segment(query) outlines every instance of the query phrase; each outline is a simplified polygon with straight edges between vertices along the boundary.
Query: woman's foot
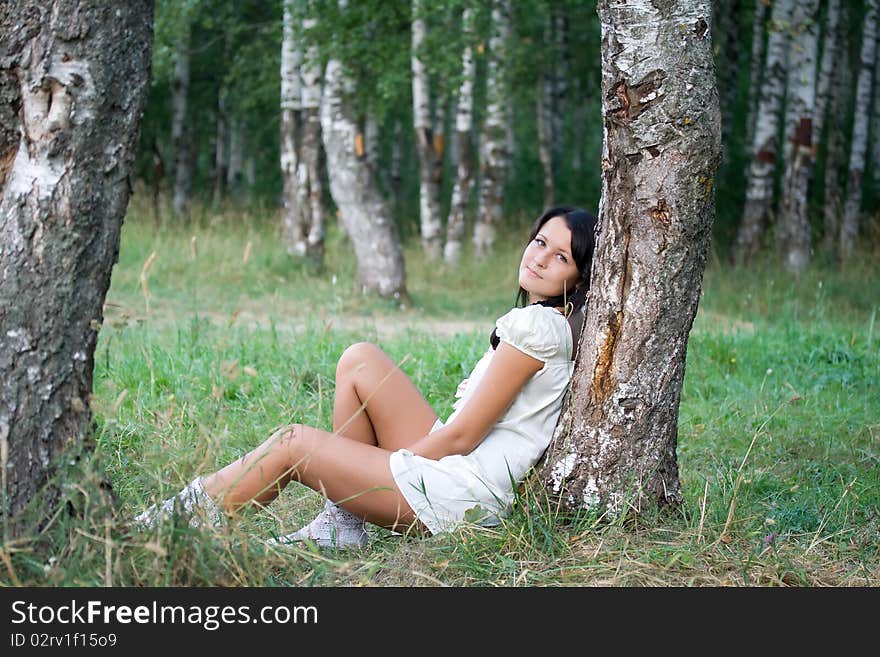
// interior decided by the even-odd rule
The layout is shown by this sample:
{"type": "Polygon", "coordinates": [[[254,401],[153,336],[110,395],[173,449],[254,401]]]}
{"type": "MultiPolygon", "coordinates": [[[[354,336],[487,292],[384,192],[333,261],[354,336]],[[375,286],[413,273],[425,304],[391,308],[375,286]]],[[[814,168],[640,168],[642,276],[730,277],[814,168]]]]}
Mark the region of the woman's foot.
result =
{"type": "Polygon", "coordinates": [[[327,500],[324,509],[308,524],[296,532],[266,541],[269,546],[288,545],[309,540],[322,548],[363,548],[369,543],[369,537],[365,528],[364,520],[327,500]]]}
{"type": "Polygon", "coordinates": [[[222,522],[223,515],[219,505],[204,491],[202,477],[196,477],[187,486],[174,496],[151,506],[134,518],[134,524],[138,529],[145,530],[153,529],[160,521],[169,519],[176,514],[189,516],[189,525],[194,528],[202,526],[218,527],[222,522]]]}

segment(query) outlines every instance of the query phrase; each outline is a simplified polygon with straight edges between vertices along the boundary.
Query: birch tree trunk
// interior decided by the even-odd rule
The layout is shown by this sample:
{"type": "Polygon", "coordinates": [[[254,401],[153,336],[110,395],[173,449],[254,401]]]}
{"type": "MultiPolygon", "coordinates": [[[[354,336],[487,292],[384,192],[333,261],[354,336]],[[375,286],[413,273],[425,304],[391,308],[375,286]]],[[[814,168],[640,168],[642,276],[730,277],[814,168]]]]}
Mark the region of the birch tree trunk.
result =
{"type": "MultiPolygon", "coordinates": [[[[545,62],[538,77],[537,90],[536,115],[538,142],[538,153],[542,168],[543,208],[549,208],[555,206],[555,191],[553,173],[553,163],[554,123],[552,111],[554,103],[552,97],[554,75],[552,71],[548,71],[549,65],[545,62]]],[[[549,44],[553,38],[552,17],[549,12],[545,19],[544,42],[549,44]]]]}
{"type": "Polygon", "coordinates": [[[455,136],[457,158],[456,178],[452,192],[449,215],[447,221],[446,241],[444,247],[444,258],[447,263],[454,264],[459,263],[465,229],[465,215],[473,183],[473,159],[471,137],[473,126],[473,91],[476,67],[470,44],[473,31],[473,10],[469,7],[465,7],[462,17],[462,27],[465,44],[462,55],[462,77],[458,93],[455,136]]]}
{"type": "Polygon", "coordinates": [[[473,238],[476,256],[481,259],[490,252],[502,217],[503,187],[509,153],[507,149],[509,121],[509,97],[504,69],[507,63],[507,44],[509,32],[510,0],[493,0],[491,13],[492,29],[490,38],[487,72],[486,113],[480,138],[480,183],[478,211],[473,238]]]}
{"type": "MultiPolygon", "coordinates": [[[[94,352],[112,267],[118,256],[120,230],[131,190],[130,179],[147,91],[151,63],[153,2],[138,0],[119,4],[88,0],[79,3],[17,0],[8,12],[0,12],[0,70],[4,79],[15,75],[21,102],[19,139],[11,159],[7,150],[0,161],[0,179],[4,180],[0,202],[0,451],[4,497],[4,526],[14,535],[33,529],[24,509],[39,495],[51,510],[62,496],[60,482],[53,481],[63,462],[89,451],[94,352]]],[[[36,517],[38,527],[46,517],[36,517]]]]}
{"type": "Polygon", "coordinates": [[[538,151],[542,172],[543,208],[549,208],[555,206],[555,191],[551,151],[552,137],[550,133],[550,126],[552,121],[547,111],[547,105],[543,91],[546,87],[546,74],[542,72],[538,82],[538,96],[536,104],[536,114],[538,141],[538,151]]]}
{"type": "Polygon", "coordinates": [[[859,220],[862,196],[862,186],[867,146],[871,99],[876,55],[876,41],[879,0],[867,0],[863,26],[859,69],[854,114],[853,131],[851,140],[845,203],[840,232],[838,257],[840,262],[845,262],[852,253],[858,236],[859,220]]]}
{"type": "Polygon", "coordinates": [[[412,0],[412,49],[411,56],[413,115],[420,174],[419,196],[420,202],[420,231],[423,252],[428,260],[434,261],[440,257],[442,246],[442,227],[440,215],[439,190],[442,171],[442,163],[437,156],[434,146],[430,91],[427,71],[423,61],[423,43],[426,35],[425,8],[423,0],[412,0]]]}
{"type": "Polygon", "coordinates": [[[791,20],[794,0],[776,0],[772,6],[772,14],[767,49],[767,59],[760,93],[746,187],[746,197],[743,214],[732,253],[734,264],[741,265],[749,262],[761,246],[773,201],[774,176],[776,169],[778,140],[777,136],[784,95],[787,65],[788,34],[787,27],[791,20]]]}
{"type": "Polygon", "coordinates": [[[828,0],[826,19],[824,29],[822,55],[816,88],[816,100],[813,121],[812,141],[815,150],[822,141],[825,118],[829,103],[832,76],[841,58],[841,40],[839,36],[840,10],[840,0],[828,0]]]}
{"type": "Polygon", "coordinates": [[[714,215],[713,180],[721,159],[721,127],[710,34],[710,0],[681,0],[666,2],[600,0],[604,133],[602,190],[591,288],[572,385],[540,474],[549,494],[568,509],[594,509],[614,515],[641,509],[642,502],[677,505],[681,500],[676,454],[678,413],[688,337],[697,308],[714,215]]]}
{"type": "Polygon", "coordinates": [[[244,142],[242,132],[242,121],[239,117],[233,116],[229,120],[229,151],[227,175],[227,189],[234,196],[240,195],[243,180],[244,154],[244,142]]]}
{"type": "MultiPolygon", "coordinates": [[[[751,64],[749,83],[749,97],[746,138],[745,142],[747,149],[751,149],[754,139],[758,92],[761,87],[761,74],[763,70],[765,25],[768,5],[770,0],[755,0],[755,6],[753,18],[752,33],[751,64]]],[[[749,156],[753,157],[753,153],[749,152],[749,156]]]]}
{"type": "Polygon", "coordinates": [[[299,204],[298,172],[302,117],[300,69],[302,58],[302,54],[296,42],[294,24],[297,19],[292,0],[283,0],[283,19],[280,78],[281,82],[280,103],[281,110],[280,137],[280,162],[282,182],[282,214],[283,237],[288,255],[301,257],[306,255],[306,230],[299,204]]]}
{"type": "MultiPolygon", "coordinates": [[[[323,270],[324,264],[326,208],[324,201],[324,190],[321,175],[321,132],[320,113],[322,72],[317,46],[309,46],[301,68],[302,88],[302,142],[297,176],[299,196],[298,205],[303,216],[303,224],[308,227],[306,242],[306,254],[312,264],[317,271],[323,270]]],[[[316,27],[317,20],[313,18],[305,18],[303,22],[304,32],[316,27]]]]}
{"type": "Polygon", "coordinates": [[[825,129],[825,140],[826,144],[824,168],[823,227],[823,248],[827,251],[836,254],[842,210],[842,196],[840,174],[841,164],[846,158],[844,147],[845,140],[844,133],[845,117],[848,113],[848,95],[845,91],[853,87],[853,76],[847,51],[843,46],[849,15],[846,4],[841,9],[836,38],[837,47],[835,57],[834,73],[830,85],[830,98],[828,104],[828,118],[825,129]]]}
{"type": "Polygon", "coordinates": [[[215,135],[215,166],[214,185],[212,193],[212,202],[216,206],[222,202],[226,186],[226,180],[228,173],[228,118],[226,114],[226,89],[221,89],[218,95],[217,110],[217,119],[215,135]]]}
{"type": "Polygon", "coordinates": [[[338,59],[331,59],[326,66],[324,92],[321,104],[321,124],[330,182],[330,190],[354,249],[357,261],[358,283],[364,294],[374,292],[383,296],[395,298],[403,305],[408,305],[402,250],[389,209],[378,190],[370,164],[366,161],[362,135],[358,129],[348,97],[351,85],[338,59]]]}
{"type": "Polygon", "coordinates": [[[802,272],[809,264],[811,253],[811,238],[808,211],[808,193],[814,170],[813,119],[816,96],[816,61],[818,44],[817,23],[819,4],[818,0],[800,0],[797,4],[793,16],[794,38],[798,45],[791,50],[787,84],[785,169],[782,182],[780,211],[777,226],[777,237],[784,265],[790,272],[802,272]]]}
{"type": "Polygon", "coordinates": [[[174,154],[174,181],[172,206],[175,214],[184,217],[188,212],[192,183],[192,174],[190,153],[192,147],[188,122],[188,102],[190,83],[190,32],[187,26],[178,40],[174,58],[174,69],[172,85],[172,146],[174,154]]]}

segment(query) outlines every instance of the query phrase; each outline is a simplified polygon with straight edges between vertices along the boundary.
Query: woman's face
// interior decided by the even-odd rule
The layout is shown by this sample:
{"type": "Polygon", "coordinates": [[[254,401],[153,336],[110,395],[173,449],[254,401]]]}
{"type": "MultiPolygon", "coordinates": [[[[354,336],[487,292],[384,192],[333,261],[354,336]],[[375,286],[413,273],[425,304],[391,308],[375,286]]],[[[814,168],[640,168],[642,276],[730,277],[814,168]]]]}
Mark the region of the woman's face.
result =
{"type": "Polygon", "coordinates": [[[532,241],[526,247],[519,267],[519,284],[529,295],[529,303],[540,301],[562,294],[564,290],[572,292],[579,278],[579,272],[571,252],[571,232],[563,217],[558,216],[550,219],[543,224],[532,241]]]}

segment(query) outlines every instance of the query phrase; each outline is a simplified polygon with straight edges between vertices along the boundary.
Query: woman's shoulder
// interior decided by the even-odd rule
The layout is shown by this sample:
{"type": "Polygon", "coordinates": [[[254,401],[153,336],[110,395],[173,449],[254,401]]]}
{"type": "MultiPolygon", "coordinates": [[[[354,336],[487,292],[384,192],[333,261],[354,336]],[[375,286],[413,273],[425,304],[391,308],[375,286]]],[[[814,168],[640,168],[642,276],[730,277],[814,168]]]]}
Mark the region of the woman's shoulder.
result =
{"type": "Polygon", "coordinates": [[[523,307],[514,308],[498,319],[496,323],[496,331],[499,338],[542,360],[552,357],[567,345],[568,324],[564,315],[555,308],[538,305],[531,305],[523,307]]]}

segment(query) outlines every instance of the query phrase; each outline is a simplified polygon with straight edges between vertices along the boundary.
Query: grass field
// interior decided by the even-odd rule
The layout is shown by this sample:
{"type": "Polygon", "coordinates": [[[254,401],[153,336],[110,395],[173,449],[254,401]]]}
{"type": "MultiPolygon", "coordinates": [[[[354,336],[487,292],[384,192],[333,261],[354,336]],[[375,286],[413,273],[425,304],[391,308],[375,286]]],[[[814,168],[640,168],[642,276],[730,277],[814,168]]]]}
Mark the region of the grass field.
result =
{"type": "Polygon", "coordinates": [[[123,523],[150,502],[173,493],[193,477],[231,461],[284,423],[301,422],[329,429],[335,362],[348,343],[361,340],[378,341],[415,381],[439,415],[447,416],[455,387],[485,349],[493,320],[513,305],[516,267],[525,227],[502,239],[494,256],[479,264],[466,257],[460,267],[427,266],[414,243],[407,248],[407,282],[414,306],[402,311],[388,301],[362,297],[354,287],[354,263],[349,248],[330,231],[326,273],[316,274],[284,254],[273,218],[259,212],[204,216],[186,227],[157,225],[134,211],[126,222],[95,358],[96,457],[116,493],[115,521],[108,521],[88,482],[82,484],[79,519],[59,515],[48,529],[6,558],[6,581],[33,585],[238,586],[289,585],[515,586],[554,585],[684,585],[877,586],[880,582],[880,278],[877,254],[863,253],[842,272],[818,260],[811,271],[795,279],[766,260],[744,270],[733,270],[712,257],[705,275],[703,300],[691,335],[680,411],[678,456],[685,503],[679,515],[652,513],[624,522],[598,523],[594,517],[558,519],[535,492],[525,491],[513,515],[498,529],[464,528],[455,533],[422,539],[374,529],[372,545],[363,551],[268,550],[261,539],[306,523],[322,503],[318,495],[294,483],[267,511],[243,513],[224,530],[204,532],[168,524],[152,535],[125,533],[123,523]]]}

